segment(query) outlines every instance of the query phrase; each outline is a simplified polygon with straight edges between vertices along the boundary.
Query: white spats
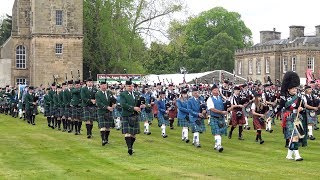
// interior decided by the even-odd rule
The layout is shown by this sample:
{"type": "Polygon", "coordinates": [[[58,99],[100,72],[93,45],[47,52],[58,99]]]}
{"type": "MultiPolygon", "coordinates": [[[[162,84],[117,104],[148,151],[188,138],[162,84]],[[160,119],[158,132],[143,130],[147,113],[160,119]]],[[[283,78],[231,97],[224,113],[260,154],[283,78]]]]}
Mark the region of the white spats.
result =
{"type": "Polygon", "coordinates": [[[115,120],[115,128],[118,130],[122,129],[121,128],[121,122],[120,117],[117,117],[115,120]]]}
{"type": "Polygon", "coordinates": [[[144,124],[144,132],[147,133],[149,132],[149,124],[150,123],[146,122],[144,124]]]}
{"type": "Polygon", "coordinates": [[[299,151],[300,150],[293,150],[293,152],[295,156],[295,160],[297,161],[301,161],[304,159],[300,156],[299,151]]]}
{"type": "Polygon", "coordinates": [[[166,126],[163,124],[162,123],[161,130],[161,134],[162,136],[166,135],[166,126]]]}
{"type": "Polygon", "coordinates": [[[288,149],[288,153],[287,154],[286,159],[291,160],[295,159],[293,157],[293,150],[288,149]]]}
{"type": "Polygon", "coordinates": [[[309,136],[313,136],[313,126],[309,125],[308,126],[308,134],[309,136]]]}
{"type": "Polygon", "coordinates": [[[194,134],[193,132],[193,142],[196,146],[200,144],[199,132],[195,132],[194,134]]]}
{"type": "Polygon", "coordinates": [[[182,139],[188,139],[188,127],[183,127],[182,130],[182,139]]]}

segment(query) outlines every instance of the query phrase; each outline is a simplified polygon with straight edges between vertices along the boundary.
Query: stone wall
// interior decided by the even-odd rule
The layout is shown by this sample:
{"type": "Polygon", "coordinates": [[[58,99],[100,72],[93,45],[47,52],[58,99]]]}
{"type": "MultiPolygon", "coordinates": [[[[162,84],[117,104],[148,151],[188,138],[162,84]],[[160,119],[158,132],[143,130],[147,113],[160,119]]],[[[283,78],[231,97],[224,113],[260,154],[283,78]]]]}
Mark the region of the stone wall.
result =
{"type": "Polygon", "coordinates": [[[7,67],[10,67],[11,65],[12,60],[10,59],[0,59],[0,87],[6,87],[4,86],[9,85],[11,84],[10,80],[11,76],[11,69],[7,67]]]}
{"type": "Polygon", "coordinates": [[[32,24],[33,22],[32,33],[35,34],[70,34],[83,35],[83,1],[79,0],[66,0],[44,1],[38,2],[40,1],[32,0],[32,5],[33,17],[32,24]],[[56,10],[63,10],[63,25],[59,26],[56,25],[56,10]]]}
{"type": "Polygon", "coordinates": [[[58,82],[62,83],[65,79],[65,73],[67,73],[69,79],[71,78],[70,71],[72,70],[74,74],[74,78],[78,78],[77,70],[80,69],[80,78],[82,79],[83,71],[82,73],[83,65],[83,53],[82,55],[83,48],[82,41],[82,37],[75,38],[71,37],[67,37],[63,38],[62,36],[52,37],[38,36],[40,37],[34,37],[31,41],[31,45],[33,49],[35,49],[33,53],[31,53],[32,59],[30,70],[31,74],[30,79],[31,84],[36,86],[42,84],[51,84],[53,81],[53,74],[58,78],[58,82]],[[57,42],[63,44],[63,52],[61,55],[55,53],[55,50],[57,42]]]}

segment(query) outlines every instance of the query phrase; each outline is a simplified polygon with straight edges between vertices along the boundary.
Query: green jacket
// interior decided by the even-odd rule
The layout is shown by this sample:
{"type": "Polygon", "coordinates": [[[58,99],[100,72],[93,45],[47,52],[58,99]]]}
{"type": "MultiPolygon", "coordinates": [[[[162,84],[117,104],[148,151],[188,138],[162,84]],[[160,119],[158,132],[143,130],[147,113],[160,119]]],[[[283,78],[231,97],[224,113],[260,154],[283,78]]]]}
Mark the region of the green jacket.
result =
{"type": "Polygon", "coordinates": [[[95,99],[95,94],[97,93],[97,89],[93,87],[92,87],[90,91],[88,87],[83,87],[81,90],[81,98],[82,102],[81,106],[84,107],[91,106],[95,106],[91,101],[91,99],[95,99]]]}
{"type": "Polygon", "coordinates": [[[45,94],[47,95],[44,95],[44,105],[46,108],[50,107],[50,102],[49,95],[45,94]]]}
{"type": "Polygon", "coordinates": [[[65,107],[69,107],[71,102],[72,96],[71,90],[67,89],[65,89],[63,95],[63,105],[64,103],[65,107]]]}
{"type": "Polygon", "coordinates": [[[62,107],[60,105],[59,97],[59,94],[55,93],[53,96],[53,100],[54,106],[56,108],[62,107]]]}
{"type": "Polygon", "coordinates": [[[120,104],[122,108],[122,116],[127,116],[134,115],[134,108],[136,105],[139,97],[139,93],[135,92],[133,92],[135,97],[134,99],[131,93],[130,95],[128,91],[123,91],[125,92],[120,93],[120,104]]]}
{"type": "Polygon", "coordinates": [[[81,104],[81,88],[73,88],[71,91],[72,96],[71,101],[70,105],[71,104],[73,106],[80,106],[81,104]]]}
{"type": "Polygon", "coordinates": [[[53,107],[54,106],[53,97],[55,93],[55,92],[56,91],[50,90],[48,94],[49,96],[50,106],[53,107]]]}
{"type": "Polygon", "coordinates": [[[99,91],[95,94],[96,104],[98,108],[97,113],[98,111],[98,114],[102,115],[106,113],[106,112],[110,112],[111,111],[107,110],[107,107],[110,106],[110,101],[112,97],[112,93],[111,92],[107,90],[108,91],[104,91],[107,93],[108,99],[107,99],[105,94],[101,91],[99,91]]]}
{"type": "Polygon", "coordinates": [[[34,100],[35,98],[34,94],[27,93],[25,96],[24,103],[25,101],[25,106],[26,110],[33,109],[35,105],[33,105],[34,100]]]}

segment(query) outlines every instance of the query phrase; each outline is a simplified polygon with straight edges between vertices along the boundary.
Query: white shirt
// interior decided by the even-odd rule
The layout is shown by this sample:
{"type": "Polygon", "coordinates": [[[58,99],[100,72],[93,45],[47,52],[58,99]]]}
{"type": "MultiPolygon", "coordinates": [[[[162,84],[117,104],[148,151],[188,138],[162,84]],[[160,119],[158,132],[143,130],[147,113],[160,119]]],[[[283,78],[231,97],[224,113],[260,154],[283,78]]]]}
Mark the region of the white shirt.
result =
{"type": "Polygon", "coordinates": [[[208,97],[207,103],[206,101],[207,107],[209,110],[213,108],[214,108],[214,104],[212,98],[213,97],[213,98],[218,99],[218,96],[212,96],[209,98],[208,97]]]}

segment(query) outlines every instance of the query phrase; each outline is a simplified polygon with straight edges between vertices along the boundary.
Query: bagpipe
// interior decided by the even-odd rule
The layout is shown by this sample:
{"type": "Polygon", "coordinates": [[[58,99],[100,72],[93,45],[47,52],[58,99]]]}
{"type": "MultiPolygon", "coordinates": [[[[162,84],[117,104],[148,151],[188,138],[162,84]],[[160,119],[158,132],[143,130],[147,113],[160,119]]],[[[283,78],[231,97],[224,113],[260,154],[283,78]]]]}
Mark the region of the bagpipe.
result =
{"type": "MultiPolygon", "coordinates": [[[[259,105],[260,106],[256,107],[256,112],[260,114],[264,114],[269,111],[269,109],[268,105],[267,105],[261,101],[260,100],[259,105]]],[[[257,119],[261,122],[265,122],[265,119],[261,117],[260,117],[257,119]]]]}
{"type": "Polygon", "coordinates": [[[207,111],[205,110],[207,110],[207,106],[205,102],[206,101],[200,101],[200,114],[201,112],[206,119],[207,115],[207,111]]]}
{"type": "MultiPolygon", "coordinates": [[[[299,118],[300,113],[299,110],[294,121],[294,130],[292,131],[296,130],[300,139],[304,138],[304,137],[306,133],[303,127],[301,120],[299,118]]],[[[300,104],[299,107],[301,107],[303,99],[302,101],[302,97],[300,100],[300,104]]],[[[291,138],[292,140],[292,137],[291,138]]]]}

